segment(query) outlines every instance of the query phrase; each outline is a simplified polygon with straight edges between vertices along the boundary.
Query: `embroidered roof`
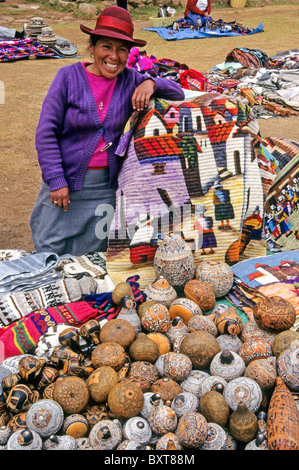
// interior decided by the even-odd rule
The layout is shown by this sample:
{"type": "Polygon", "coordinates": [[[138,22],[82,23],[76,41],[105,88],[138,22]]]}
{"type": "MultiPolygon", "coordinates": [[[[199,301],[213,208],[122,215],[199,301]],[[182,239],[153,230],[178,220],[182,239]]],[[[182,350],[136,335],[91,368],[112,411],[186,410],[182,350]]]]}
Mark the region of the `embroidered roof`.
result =
{"type": "Polygon", "coordinates": [[[172,134],[163,134],[165,135],[150,137],[145,137],[134,140],[135,151],[139,161],[147,160],[151,158],[160,157],[163,161],[163,157],[174,159],[183,154],[180,149],[177,145],[178,139],[174,138],[172,134]]]}
{"type": "Polygon", "coordinates": [[[232,130],[235,125],[235,124],[234,120],[233,122],[226,122],[219,125],[212,126],[209,130],[209,137],[212,144],[217,143],[226,142],[231,133],[232,130]]]}

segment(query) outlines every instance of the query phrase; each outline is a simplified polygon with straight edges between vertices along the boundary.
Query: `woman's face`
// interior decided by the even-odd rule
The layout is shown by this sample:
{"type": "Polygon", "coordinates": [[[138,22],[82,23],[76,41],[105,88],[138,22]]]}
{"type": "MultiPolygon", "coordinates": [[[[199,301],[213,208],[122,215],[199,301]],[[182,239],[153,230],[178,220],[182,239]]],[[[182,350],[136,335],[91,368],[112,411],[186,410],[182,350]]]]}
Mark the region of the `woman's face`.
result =
{"type": "Polygon", "coordinates": [[[129,48],[127,44],[123,41],[118,39],[107,37],[101,37],[94,46],[92,44],[89,48],[91,53],[94,57],[94,62],[90,70],[92,69],[93,73],[102,77],[109,78],[113,78],[123,71],[126,65],[128,58],[129,52],[129,48]]]}

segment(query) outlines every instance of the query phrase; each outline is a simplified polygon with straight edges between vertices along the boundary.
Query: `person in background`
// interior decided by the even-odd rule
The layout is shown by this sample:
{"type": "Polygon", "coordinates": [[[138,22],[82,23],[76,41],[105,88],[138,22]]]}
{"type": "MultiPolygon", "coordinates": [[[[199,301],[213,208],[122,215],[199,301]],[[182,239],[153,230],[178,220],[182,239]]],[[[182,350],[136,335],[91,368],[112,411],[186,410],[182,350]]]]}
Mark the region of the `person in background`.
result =
{"type": "Polygon", "coordinates": [[[80,24],[81,31],[89,36],[89,50],[93,58],[91,62],[79,62],[61,67],[58,71],[48,91],[43,103],[35,139],[38,159],[42,175],[42,186],[31,215],[30,222],[33,242],[37,252],[53,252],[59,255],[69,254],[77,256],[94,251],[106,251],[109,229],[114,213],[118,175],[123,157],[117,155],[116,150],[126,124],[134,110],[139,111],[146,109],[152,96],[160,97],[171,100],[183,100],[185,96],[181,87],[175,82],[166,78],[145,76],[134,69],[126,66],[131,47],[144,47],[147,41],[133,38],[134,27],[130,13],[121,7],[112,6],[104,9],[99,15],[94,30],[80,24]]]}
{"type": "Polygon", "coordinates": [[[184,15],[185,20],[191,24],[196,25],[199,27],[203,27],[210,18],[211,8],[211,0],[188,0],[186,6],[185,10],[184,15]]]}
{"type": "Polygon", "coordinates": [[[117,0],[117,6],[123,8],[127,10],[127,0],[117,0]]]}

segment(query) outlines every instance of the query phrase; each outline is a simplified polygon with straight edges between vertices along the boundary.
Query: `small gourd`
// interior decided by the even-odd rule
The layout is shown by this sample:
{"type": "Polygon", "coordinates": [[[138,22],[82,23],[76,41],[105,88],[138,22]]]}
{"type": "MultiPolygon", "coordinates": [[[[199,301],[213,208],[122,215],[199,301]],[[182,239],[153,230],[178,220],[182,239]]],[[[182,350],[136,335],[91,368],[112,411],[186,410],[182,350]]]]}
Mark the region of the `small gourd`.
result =
{"type": "Polygon", "coordinates": [[[99,336],[100,343],[115,342],[120,344],[126,351],[132,343],[136,337],[136,332],[134,328],[127,320],[116,317],[116,318],[110,320],[102,326],[99,336]]]}
{"type": "Polygon", "coordinates": [[[145,361],[153,363],[157,360],[160,354],[159,349],[156,343],[152,340],[144,333],[139,333],[134,341],[131,345],[129,349],[129,355],[133,361],[145,361]]]}
{"type": "Polygon", "coordinates": [[[229,430],[232,436],[238,441],[247,443],[252,440],[256,436],[258,429],[258,420],[256,414],[247,408],[246,404],[242,402],[239,402],[237,409],[233,411],[230,417],[229,424],[229,430]]]}

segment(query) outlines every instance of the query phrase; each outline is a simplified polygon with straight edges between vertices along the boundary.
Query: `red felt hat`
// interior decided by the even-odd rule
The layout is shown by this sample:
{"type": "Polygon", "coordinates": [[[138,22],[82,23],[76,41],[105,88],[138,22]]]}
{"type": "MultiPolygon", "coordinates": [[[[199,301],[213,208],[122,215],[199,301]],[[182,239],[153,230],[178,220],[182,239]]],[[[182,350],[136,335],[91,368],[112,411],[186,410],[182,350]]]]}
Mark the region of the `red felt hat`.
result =
{"type": "Polygon", "coordinates": [[[100,14],[97,19],[95,27],[93,30],[85,26],[81,25],[80,26],[81,31],[90,35],[96,35],[115,38],[120,39],[126,41],[130,43],[134,46],[139,46],[141,47],[146,45],[147,41],[142,40],[133,38],[134,27],[131,15],[128,11],[120,7],[116,6],[111,6],[104,9],[100,14]]]}

